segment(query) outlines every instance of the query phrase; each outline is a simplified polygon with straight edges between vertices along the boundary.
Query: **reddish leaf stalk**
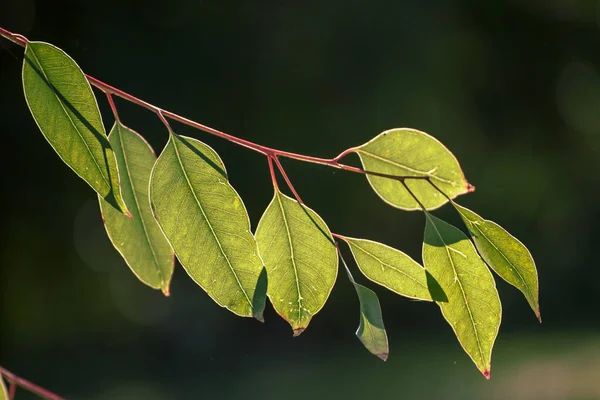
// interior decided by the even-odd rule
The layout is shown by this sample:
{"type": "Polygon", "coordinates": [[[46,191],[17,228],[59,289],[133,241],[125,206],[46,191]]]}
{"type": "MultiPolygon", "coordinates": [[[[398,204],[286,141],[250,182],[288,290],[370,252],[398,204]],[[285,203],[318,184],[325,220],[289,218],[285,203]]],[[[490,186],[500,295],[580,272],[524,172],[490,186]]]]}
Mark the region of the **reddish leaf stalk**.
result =
{"type": "Polygon", "coordinates": [[[0,367],[0,375],[2,375],[10,385],[9,394],[9,398],[13,400],[15,396],[16,386],[18,386],[38,396],[47,400],[65,400],[64,398],[58,395],[53,393],[48,390],[41,387],[20,377],[9,371],[4,368],[0,367]]]}

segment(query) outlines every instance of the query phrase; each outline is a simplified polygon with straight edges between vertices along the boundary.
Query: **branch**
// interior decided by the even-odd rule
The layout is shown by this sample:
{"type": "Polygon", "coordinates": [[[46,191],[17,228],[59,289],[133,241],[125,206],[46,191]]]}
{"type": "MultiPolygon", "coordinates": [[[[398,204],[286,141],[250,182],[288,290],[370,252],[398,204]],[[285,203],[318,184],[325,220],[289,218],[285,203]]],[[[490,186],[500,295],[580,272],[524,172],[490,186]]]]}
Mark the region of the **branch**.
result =
{"type": "MultiPolygon", "coordinates": [[[[16,375],[9,371],[4,368],[0,367],[0,373],[13,388],[15,384],[16,385],[38,396],[47,400],[65,400],[64,398],[49,391],[16,375]]],[[[14,391],[12,395],[11,399],[14,398],[14,391]]]]}

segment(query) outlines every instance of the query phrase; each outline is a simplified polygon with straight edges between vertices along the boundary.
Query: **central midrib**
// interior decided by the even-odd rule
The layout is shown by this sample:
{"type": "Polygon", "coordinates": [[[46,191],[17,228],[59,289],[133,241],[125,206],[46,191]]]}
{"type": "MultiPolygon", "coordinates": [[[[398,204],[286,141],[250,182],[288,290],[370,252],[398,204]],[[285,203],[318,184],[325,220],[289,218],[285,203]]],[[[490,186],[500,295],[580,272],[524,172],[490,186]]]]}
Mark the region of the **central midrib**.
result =
{"type": "Polygon", "coordinates": [[[294,255],[293,245],[291,239],[291,234],[283,206],[280,196],[277,192],[276,195],[286,230],[288,239],[288,244],[290,251],[291,260],[294,272],[298,296],[298,324],[301,320],[301,300],[302,298],[299,284],[299,280],[297,268],[294,255]]]}
{"type": "MultiPolygon", "coordinates": [[[[243,294],[252,310],[252,303],[249,298],[238,277],[217,236],[212,225],[208,219],[202,206],[192,186],[188,176],[183,165],[177,146],[175,137],[173,136],[173,145],[177,158],[179,164],[182,172],[186,180],[188,188],[195,200],[197,205],[210,229],[212,234],[234,277],[243,294]]],[[[171,135],[176,135],[172,132],[171,135]]]]}

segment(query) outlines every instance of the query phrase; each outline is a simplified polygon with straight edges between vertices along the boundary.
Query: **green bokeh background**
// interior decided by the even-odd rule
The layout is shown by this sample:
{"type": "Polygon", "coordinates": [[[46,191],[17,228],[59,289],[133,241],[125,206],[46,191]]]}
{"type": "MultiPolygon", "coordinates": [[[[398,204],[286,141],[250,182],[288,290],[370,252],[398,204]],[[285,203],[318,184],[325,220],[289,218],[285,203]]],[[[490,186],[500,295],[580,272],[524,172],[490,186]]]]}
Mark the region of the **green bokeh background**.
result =
{"type": "MultiPolygon", "coordinates": [[[[431,133],[455,153],[476,192],[460,199],[460,203],[505,227],[529,247],[538,265],[543,324],[539,325],[519,291],[498,280],[504,315],[492,362],[492,380],[486,381],[462,350],[435,305],[406,300],[369,283],[380,297],[392,352],[386,364],[369,354],[353,335],[358,323],[358,301],[351,285],[341,273],[329,301],[301,336],[293,339],[291,329],[268,307],[264,324],[236,317],[219,307],[177,267],[169,299],[137,282],[106,238],[93,192],[61,163],[38,130],[25,104],[20,79],[22,49],[0,40],[0,125],[2,186],[0,244],[0,365],[71,399],[357,399],[380,398],[431,399],[600,399],[600,297],[598,265],[600,170],[600,15],[597,1],[554,0],[454,1],[213,1],[173,0],[155,3],[136,0],[107,0],[103,2],[6,0],[0,1],[0,27],[60,46],[90,74],[157,105],[254,142],[292,151],[329,158],[392,127],[412,127],[431,133]]],[[[340,234],[382,241],[419,259],[425,218],[420,212],[401,212],[384,204],[361,176],[288,160],[284,164],[304,200],[340,234]]],[[[174,125],[177,132],[204,140],[219,152],[229,171],[231,181],[245,201],[254,228],[272,196],[266,161],[259,155],[181,125],[174,125]]],[[[160,150],[168,137],[158,118],[144,110],[118,100],[121,118],[160,150]]],[[[447,206],[435,214],[458,225],[459,219],[447,206]]],[[[113,123],[105,99],[98,96],[107,127],[113,123]]],[[[18,400],[33,398],[19,390],[18,400]]]]}

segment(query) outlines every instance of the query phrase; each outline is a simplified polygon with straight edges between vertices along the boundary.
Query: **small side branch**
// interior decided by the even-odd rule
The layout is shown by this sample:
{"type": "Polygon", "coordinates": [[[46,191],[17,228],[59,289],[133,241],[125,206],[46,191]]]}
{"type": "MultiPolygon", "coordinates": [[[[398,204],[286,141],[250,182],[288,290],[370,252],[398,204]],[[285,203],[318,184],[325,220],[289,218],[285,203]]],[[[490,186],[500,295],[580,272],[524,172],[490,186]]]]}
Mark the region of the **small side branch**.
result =
{"type": "Polygon", "coordinates": [[[0,367],[0,375],[2,375],[10,385],[9,394],[11,400],[15,398],[16,385],[44,399],[49,400],[65,400],[64,398],[18,376],[2,367],[0,367]]]}

